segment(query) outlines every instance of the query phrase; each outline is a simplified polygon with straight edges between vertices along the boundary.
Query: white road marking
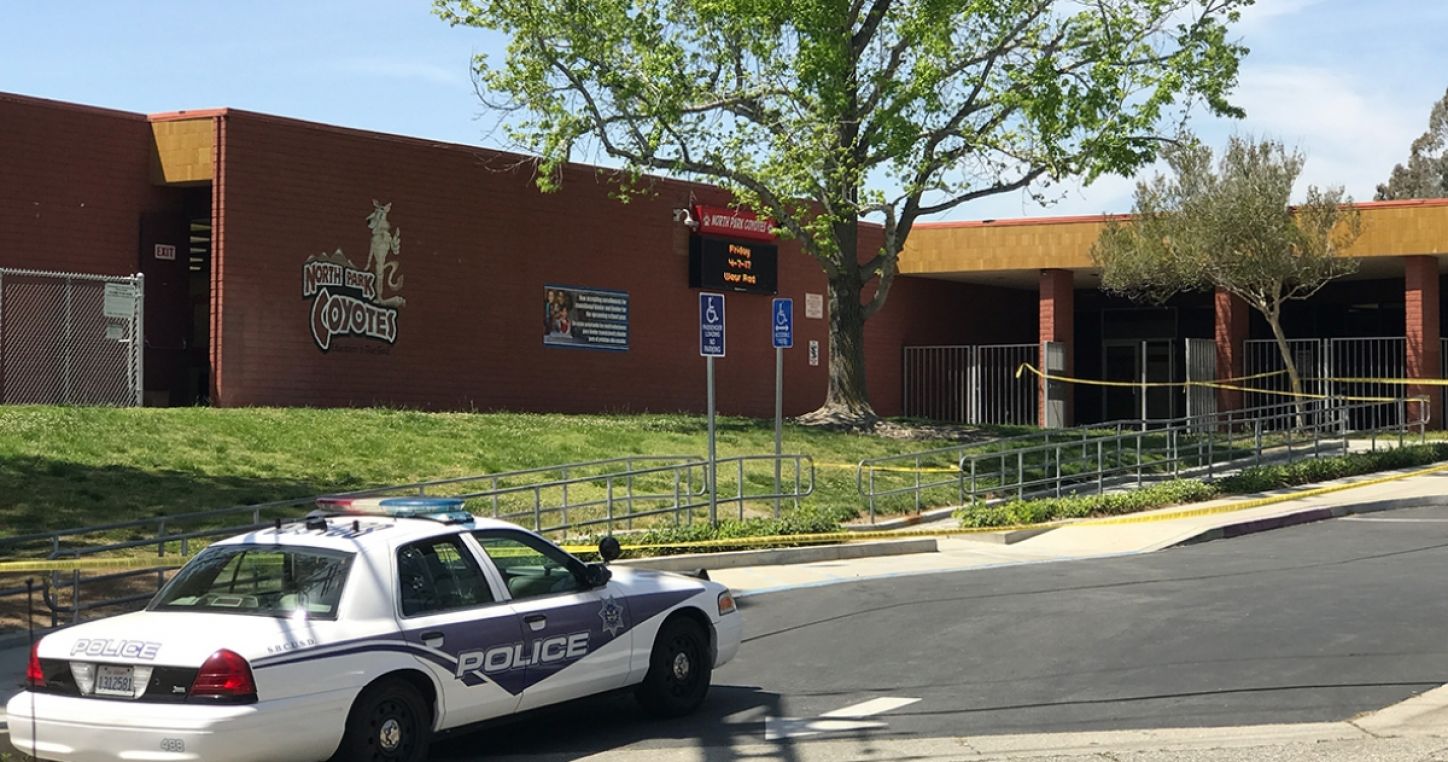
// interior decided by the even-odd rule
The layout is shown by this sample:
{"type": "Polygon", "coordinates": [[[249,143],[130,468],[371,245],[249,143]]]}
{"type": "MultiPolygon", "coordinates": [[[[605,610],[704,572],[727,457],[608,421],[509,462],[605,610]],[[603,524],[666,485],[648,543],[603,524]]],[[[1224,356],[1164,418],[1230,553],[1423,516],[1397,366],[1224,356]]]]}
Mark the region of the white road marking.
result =
{"type": "Polygon", "coordinates": [[[882,697],[822,714],[820,718],[861,718],[894,710],[917,702],[922,699],[913,698],[882,697]]]}
{"type": "Polygon", "coordinates": [[[834,733],[888,727],[886,722],[875,720],[867,720],[863,718],[890,711],[918,702],[919,698],[882,697],[828,712],[816,718],[766,717],[765,741],[772,741],[834,733]]]}
{"type": "Polygon", "coordinates": [[[1356,517],[1351,516],[1340,519],[1344,521],[1363,522],[1398,523],[1448,523],[1448,518],[1386,518],[1356,517]]]}

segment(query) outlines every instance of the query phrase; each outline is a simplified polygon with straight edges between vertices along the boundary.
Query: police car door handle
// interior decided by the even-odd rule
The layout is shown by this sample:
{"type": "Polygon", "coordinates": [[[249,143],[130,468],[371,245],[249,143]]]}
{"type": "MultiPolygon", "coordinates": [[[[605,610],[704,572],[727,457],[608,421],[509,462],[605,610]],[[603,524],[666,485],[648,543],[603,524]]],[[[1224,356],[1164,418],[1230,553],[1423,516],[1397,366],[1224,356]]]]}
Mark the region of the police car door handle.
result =
{"type": "Polygon", "coordinates": [[[524,617],[524,621],[532,631],[542,631],[546,626],[547,621],[546,616],[537,614],[524,617]]]}
{"type": "Polygon", "coordinates": [[[436,631],[422,633],[421,638],[422,642],[427,646],[431,648],[440,648],[443,644],[445,639],[443,633],[436,631]]]}

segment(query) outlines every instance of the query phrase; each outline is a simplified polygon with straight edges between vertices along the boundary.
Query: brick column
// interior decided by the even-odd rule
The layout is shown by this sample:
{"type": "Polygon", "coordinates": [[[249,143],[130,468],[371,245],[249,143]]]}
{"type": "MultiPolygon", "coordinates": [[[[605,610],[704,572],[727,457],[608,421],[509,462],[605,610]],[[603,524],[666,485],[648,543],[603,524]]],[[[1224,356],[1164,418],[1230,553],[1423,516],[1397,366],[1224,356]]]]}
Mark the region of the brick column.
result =
{"type": "MultiPolygon", "coordinates": [[[[1216,376],[1218,380],[1244,376],[1245,342],[1249,335],[1249,306],[1241,299],[1219,288],[1215,293],[1215,316],[1216,376]]],[[[1243,393],[1235,390],[1218,389],[1217,393],[1218,409],[1222,411],[1241,409],[1243,402],[1243,393]]]]}
{"type": "MultiPolygon", "coordinates": [[[[1403,258],[1405,274],[1405,325],[1407,378],[1440,379],[1441,373],[1439,287],[1438,259],[1433,256],[1408,256],[1403,258]]],[[[1410,396],[1426,396],[1429,400],[1429,426],[1435,428],[1444,420],[1441,387],[1426,385],[1409,385],[1406,392],[1410,396]]],[[[1410,421],[1417,418],[1417,405],[1410,405],[1410,421]]]]}
{"type": "MultiPolygon", "coordinates": [[[[1060,342],[1066,346],[1066,361],[1065,374],[1070,375],[1074,370],[1074,284],[1072,271],[1063,269],[1042,269],[1040,276],[1039,299],[1039,338],[1038,342],[1039,366],[1045,371],[1047,361],[1044,348],[1045,342],[1060,342]]],[[[1074,424],[1074,388],[1067,383],[1064,387],[1066,404],[1065,408],[1064,425],[1069,426],[1074,424]]],[[[1045,427],[1047,422],[1046,387],[1042,382],[1038,387],[1038,425],[1045,427]]]]}

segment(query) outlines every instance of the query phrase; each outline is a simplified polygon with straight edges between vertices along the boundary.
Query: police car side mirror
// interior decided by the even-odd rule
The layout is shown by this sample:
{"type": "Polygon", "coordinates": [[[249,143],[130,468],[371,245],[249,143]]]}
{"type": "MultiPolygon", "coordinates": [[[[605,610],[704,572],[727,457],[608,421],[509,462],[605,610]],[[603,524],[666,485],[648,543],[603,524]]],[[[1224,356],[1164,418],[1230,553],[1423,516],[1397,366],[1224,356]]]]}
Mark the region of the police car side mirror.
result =
{"type": "Polygon", "coordinates": [[[585,567],[584,577],[589,588],[599,588],[605,586],[611,578],[611,572],[607,567],[600,564],[592,564],[585,567]]]}
{"type": "Polygon", "coordinates": [[[621,556],[622,552],[620,544],[616,538],[610,535],[605,537],[600,540],[598,550],[599,555],[605,563],[612,562],[621,556]]]}

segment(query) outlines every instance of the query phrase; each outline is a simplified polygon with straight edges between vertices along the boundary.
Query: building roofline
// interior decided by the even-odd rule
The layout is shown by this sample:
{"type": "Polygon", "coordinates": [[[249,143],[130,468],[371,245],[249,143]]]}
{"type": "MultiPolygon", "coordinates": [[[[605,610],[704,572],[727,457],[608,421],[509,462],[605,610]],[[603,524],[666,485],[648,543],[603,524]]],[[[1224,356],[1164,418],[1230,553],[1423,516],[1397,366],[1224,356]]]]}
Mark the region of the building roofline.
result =
{"type": "Polygon", "coordinates": [[[0,102],[13,102],[22,104],[75,112],[115,117],[138,121],[145,121],[147,116],[141,113],[80,104],[76,103],[9,92],[0,91],[0,102]]]}
{"type": "MultiPolygon", "coordinates": [[[[915,223],[916,228],[939,229],[1074,224],[1097,223],[1112,221],[1130,221],[1134,215],[1127,213],[1109,214],[1031,217],[958,221],[925,221],[915,223]]],[[[1428,198],[1426,199],[1414,199],[1354,202],[1351,206],[1359,210],[1448,206],[1448,198],[1428,198]]]]}
{"type": "MultiPolygon", "coordinates": [[[[467,144],[339,125],[316,121],[228,107],[207,109],[185,110],[152,114],[147,116],[153,122],[176,121],[191,119],[220,117],[224,118],[239,117],[274,124],[420,147],[457,151],[474,155],[523,163],[538,160],[534,155],[467,144]]],[[[686,188],[725,192],[717,186],[706,183],[648,173],[647,178],[657,182],[686,188]]],[[[571,161],[563,165],[566,171],[620,173],[622,169],[571,161]]]]}
{"type": "Polygon", "coordinates": [[[223,107],[217,108],[171,111],[147,114],[146,118],[152,122],[164,122],[221,117],[225,116],[232,112],[232,109],[223,107]]]}

